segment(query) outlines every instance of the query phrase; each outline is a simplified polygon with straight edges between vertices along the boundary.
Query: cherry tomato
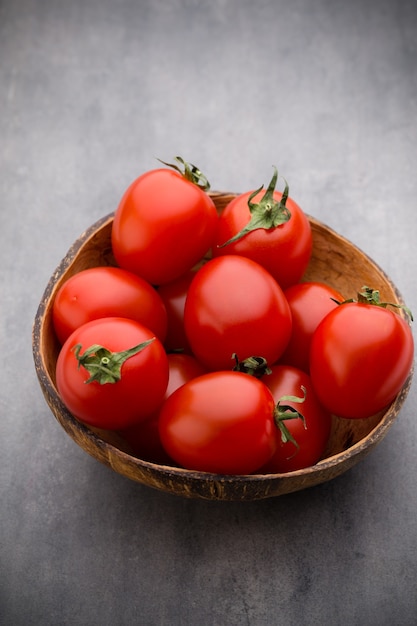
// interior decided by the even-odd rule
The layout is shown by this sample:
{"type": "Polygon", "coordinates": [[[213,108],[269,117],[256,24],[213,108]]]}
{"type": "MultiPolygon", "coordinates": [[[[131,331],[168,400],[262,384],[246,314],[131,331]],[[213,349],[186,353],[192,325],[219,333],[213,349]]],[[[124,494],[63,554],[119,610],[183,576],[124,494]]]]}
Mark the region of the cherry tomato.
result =
{"type": "Polygon", "coordinates": [[[178,389],[166,400],[160,412],[159,425],[161,440],[168,454],[180,465],[188,469],[224,474],[250,474],[266,463],[274,452],[276,447],[274,414],[275,404],[271,393],[261,381],[244,373],[229,371],[231,372],[212,372],[195,378],[178,389]]]}
{"type": "Polygon", "coordinates": [[[265,267],[275,278],[283,289],[300,281],[310,260],[312,248],[312,237],[310,224],[306,215],[294,200],[287,196],[288,186],[283,193],[274,190],[277,178],[276,171],[267,190],[263,196],[261,190],[247,192],[239,195],[230,202],[220,216],[213,247],[213,256],[236,254],[248,257],[265,267]]]}
{"type": "Polygon", "coordinates": [[[306,282],[290,286],[284,293],[290,306],[292,317],[292,332],[290,340],[280,360],[281,363],[292,365],[309,373],[309,358],[312,335],[318,325],[329,312],[338,306],[336,301],[341,302],[345,299],[338,291],[325,284],[314,282],[306,282]]]}
{"type": "MultiPolygon", "coordinates": [[[[115,213],[112,231],[112,247],[118,265],[139,275],[154,285],[162,284],[176,279],[194,266],[211,247],[218,217],[214,203],[207,193],[196,184],[177,171],[162,168],[146,172],[134,181],[126,191],[115,213]]],[[[186,171],[193,173],[193,166],[186,171]]]]}
{"type": "Polygon", "coordinates": [[[161,343],[146,327],[133,320],[113,317],[94,320],[76,329],[65,342],[58,356],[56,368],[56,380],[59,393],[68,410],[77,418],[90,425],[106,429],[121,429],[147,418],[161,405],[168,383],[168,359],[161,343]]]}
{"type": "Polygon", "coordinates": [[[276,434],[277,446],[275,454],[260,471],[260,473],[282,473],[296,470],[311,466],[319,461],[325,449],[330,435],[331,425],[331,414],[321,406],[317,398],[310,378],[307,373],[295,367],[284,365],[279,365],[270,367],[272,373],[263,375],[262,380],[271,391],[276,403],[284,396],[289,395],[297,397],[303,397],[303,387],[305,391],[305,397],[303,403],[297,403],[285,400],[285,404],[300,412],[304,419],[288,419],[284,423],[297,445],[290,440],[283,442],[279,430],[276,434]]]}
{"type": "Polygon", "coordinates": [[[187,336],[194,354],[209,370],[231,369],[233,365],[233,356],[235,352],[242,360],[254,355],[263,356],[271,365],[279,358],[287,345],[291,332],[291,315],[288,303],[279,285],[263,267],[248,258],[235,255],[227,255],[210,260],[198,271],[189,288],[185,306],[184,321],[187,336]]]}
{"type": "Polygon", "coordinates": [[[163,447],[160,439],[159,430],[158,413],[147,419],[119,432],[121,436],[127,443],[133,455],[141,459],[152,463],[172,466],[176,465],[167,453],[163,447]]]}
{"type": "Polygon", "coordinates": [[[184,323],[184,311],[186,298],[189,286],[195,275],[195,271],[190,271],[176,280],[162,285],[158,289],[158,293],[164,303],[167,314],[167,332],[164,344],[167,351],[181,350],[187,353],[191,353],[191,348],[185,332],[184,323]]]}
{"type": "Polygon", "coordinates": [[[167,331],[167,315],[164,304],[155,289],[146,281],[133,273],[114,267],[93,267],[79,272],[71,277],[62,285],[57,294],[53,306],[53,322],[56,334],[62,344],[76,328],[91,320],[103,317],[126,317],[137,321],[146,326],[163,342],[167,331]]]}
{"type": "Polygon", "coordinates": [[[313,336],[310,354],[310,374],[317,395],[321,403],[330,411],[340,417],[351,418],[366,418],[380,411],[390,404],[402,387],[412,367],[414,352],[414,344],[410,326],[401,316],[389,309],[361,301],[341,304],[327,315],[317,328],[313,336]]]}
{"type": "Polygon", "coordinates": [[[169,379],[165,397],[168,398],[177,389],[190,380],[191,380],[206,373],[205,369],[200,362],[190,355],[178,353],[168,354],[169,372],[169,379]]]}
{"type": "MultiPolygon", "coordinates": [[[[122,436],[129,444],[133,451],[139,458],[156,463],[165,464],[172,464],[173,462],[162,445],[159,434],[159,409],[148,419],[120,432],[122,436]]],[[[190,355],[175,353],[168,354],[169,374],[168,384],[164,399],[166,399],[177,389],[190,380],[205,373],[204,369],[200,363],[190,355]]]]}

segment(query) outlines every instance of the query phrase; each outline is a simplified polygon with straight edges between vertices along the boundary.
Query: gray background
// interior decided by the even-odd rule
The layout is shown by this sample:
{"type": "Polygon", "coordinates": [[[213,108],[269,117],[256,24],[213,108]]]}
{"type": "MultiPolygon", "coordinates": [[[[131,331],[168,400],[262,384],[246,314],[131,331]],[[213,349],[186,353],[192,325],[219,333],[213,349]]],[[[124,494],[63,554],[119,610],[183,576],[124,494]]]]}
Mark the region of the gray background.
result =
{"type": "Polygon", "coordinates": [[[214,189],[244,191],[269,181],[274,163],[290,182],[290,194],[308,212],[345,235],[380,264],[398,286],[409,306],[417,312],[416,244],[417,230],[417,10],[414,0],[290,0],[142,0],[42,0],[0,0],[0,283],[1,287],[0,484],[0,623],[6,625],[193,625],[214,626],[329,625],[411,626],[417,619],[417,516],[416,391],[414,385],[398,420],[379,447],[358,466],[332,482],[304,492],[255,503],[217,503],[180,499],[128,481],[92,459],[69,439],[46,407],[35,375],[31,351],[31,325],[46,282],[74,239],[94,221],[115,209],[123,191],[142,171],[156,166],[156,157],[169,161],[178,154],[195,163],[208,175],[214,189]]]}

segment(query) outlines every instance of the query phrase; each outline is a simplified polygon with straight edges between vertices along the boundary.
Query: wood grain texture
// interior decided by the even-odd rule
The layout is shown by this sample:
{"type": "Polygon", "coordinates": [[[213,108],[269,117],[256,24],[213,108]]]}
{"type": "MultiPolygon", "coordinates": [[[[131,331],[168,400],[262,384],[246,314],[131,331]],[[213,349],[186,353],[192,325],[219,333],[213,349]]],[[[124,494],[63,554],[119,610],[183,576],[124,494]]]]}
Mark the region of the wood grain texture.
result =
{"type": "MultiPolygon", "coordinates": [[[[37,312],[33,328],[33,354],[37,376],[46,401],[55,417],[70,437],[90,455],[128,478],[157,489],[190,498],[247,501],[282,495],[314,486],[339,476],[363,459],[384,437],[396,418],[411,386],[413,370],[401,391],[387,410],[365,420],[350,420],[333,417],[332,433],[325,453],[321,461],[314,466],[286,474],[239,476],[220,476],[149,463],[133,456],[116,433],[91,428],[77,420],[64,406],[57,391],[55,381],[55,368],[59,345],[54,333],[52,321],[52,306],[56,292],[70,276],[85,268],[103,265],[114,265],[114,259],[111,250],[111,231],[113,215],[108,215],[93,225],[76,240],[50,279],[37,312]]],[[[380,290],[382,300],[403,304],[403,299],[393,283],[380,267],[353,244],[314,218],[309,217],[313,234],[313,249],[311,261],[303,280],[319,280],[335,288],[347,298],[353,297],[364,284],[380,290]]],[[[235,195],[230,193],[212,192],[212,196],[219,213],[235,195]]]]}

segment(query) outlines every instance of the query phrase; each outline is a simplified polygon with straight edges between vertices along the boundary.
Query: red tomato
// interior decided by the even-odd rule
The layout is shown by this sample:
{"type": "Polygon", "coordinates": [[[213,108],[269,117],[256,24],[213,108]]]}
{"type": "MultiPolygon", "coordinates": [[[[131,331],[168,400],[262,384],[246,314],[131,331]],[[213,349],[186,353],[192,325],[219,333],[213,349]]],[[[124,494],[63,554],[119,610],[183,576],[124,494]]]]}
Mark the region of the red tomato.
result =
{"type": "Polygon", "coordinates": [[[189,286],[195,275],[195,271],[190,271],[176,280],[162,285],[158,288],[158,292],[165,306],[167,314],[167,334],[164,344],[167,351],[182,350],[187,353],[191,353],[191,348],[185,332],[184,323],[184,311],[186,298],[189,286]]]}
{"type": "Polygon", "coordinates": [[[402,387],[411,369],[414,355],[414,343],[410,327],[404,319],[392,311],[381,306],[359,302],[340,304],[336,309],[329,313],[319,325],[313,336],[310,355],[310,374],[317,395],[321,403],[330,411],[340,417],[351,418],[366,418],[380,411],[390,404],[402,387]]]}
{"type": "Polygon", "coordinates": [[[135,320],[146,326],[163,342],[167,331],[167,315],[164,304],[155,289],[146,281],[133,273],[114,267],[93,267],[79,272],[71,277],[62,285],[57,294],[53,306],[53,321],[56,334],[62,344],[76,328],[94,319],[105,317],[124,317],[135,320]]]}
{"type": "Polygon", "coordinates": [[[207,263],[198,271],[189,288],[185,306],[184,321],[187,336],[194,354],[209,370],[231,369],[234,365],[233,358],[234,352],[242,360],[254,355],[264,357],[270,365],[279,358],[287,345],[291,332],[291,315],[288,303],[279,285],[263,267],[251,260],[240,256],[227,255],[213,259],[207,263]]]}
{"type": "Polygon", "coordinates": [[[163,447],[160,439],[159,430],[158,413],[137,424],[119,432],[121,436],[128,444],[133,455],[143,460],[153,463],[163,465],[174,466],[175,462],[172,460],[163,447]]]}
{"type": "Polygon", "coordinates": [[[291,310],[293,324],[291,337],[286,349],[280,360],[283,363],[288,364],[309,372],[309,358],[312,335],[320,322],[329,312],[338,306],[334,299],[341,303],[344,299],[341,294],[329,286],[318,282],[306,282],[291,286],[284,292],[291,310]]]}
{"type": "Polygon", "coordinates": [[[168,454],[179,464],[188,469],[224,474],[250,474],[266,463],[275,451],[276,444],[274,414],[275,404],[271,393],[261,381],[244,373],[229,371],[231,372],[213,372],[195,378],[178,389],[167,400],[160,411],[159,424],[161,440],[168,454]]]}
{"type": "MultiPolygon", "coordinates": [[[[139,458],[152,462],[162,464],[173,464],[172,460],[166,452],[161,442],[159,434],[159,410],[146,420],[120,432],[122,436],[129,444],[133,451],[139,458]]],[[[175,390],[190,380],[205,373],[204,367],[190,355],[176,353],[168,354],[169,372],[169,377],[168,386],[165,394],[164,399],[168,398],[175,390]]]]}
{"type": "Polygon", "coordinates": [[[56,374],[57,387],[62,400],[72,414],[82,421],[90,425],[106,429],[121,429],[147,418],[161,405],[168,384],[168,359],[161,343],[147,328],[133,320],[112,317],[94,320],[76,329],[64,343],[57,359],[56,374]],[[115,376],[105,377],[106,371],[112,368],[116,371],[115,376]],[[99,376],[104,376],[101,382],[95,378],[95,372],[99,376]],[[120,365],[117,373],[117,362],[113,368],[115,359],[120,365]]]}
{"type": "Polygon", "coordinates": [[[190,355],[178,353],[168,354],[169,372],[169,379],[165,397],[168,398],[177,389],[190,380],[191,380],[207,372],[200,362],[190,355]]]}
{"type": "Polygon", "coordinates": [[[214,203],[205,191],[176,171],[165,169],[157,169],[146,172],[134,181],[126,191],[116,211],[112,231],[112,247],[118,265],[141,276],[151,283],[157,285],[174,280],[192,268],[211,247],[218,217],[214,203]]]}
{"type": "Polygon", "coordinates": [[[311,256],[312,246],[312,237],[310,224],[308,218],[294,200],[287,196],[288,186],[283,193],[274,191],[277,177],[276,171],[265,194],[260,190],[246,192],[233,199],[220,215],[213,247],[213,256],[235,254],[248,257],[265,267],[275,278],[283,289],[298,282],[304,274],[311,256]],[[288,221],[278,221],[278,226],[273,219],[278,214],[278,219],[288,221]]]}
{"type": "Polygon", "coordinates": [[[278,365],[271,368],[271,373],[263,376],[262,380],[271,391],[276,403],[284,396],[289,395],[303,398],[303,386],[306,392],[304,402],[284,401],[284,404],[294,408],[302,414],[304,421],[299,418],[285,420],[285,425],[298,446],[298,447],[290,440],[283,442],[280,433],[277,428],[277,450],[268,463],[261,469],[259,473],[282,473],[296,470],[311,466],[318,462],[323,454],[330,436],[331,424],[331,414],[319,404],[308,373],[291,366],[278,365]]]}

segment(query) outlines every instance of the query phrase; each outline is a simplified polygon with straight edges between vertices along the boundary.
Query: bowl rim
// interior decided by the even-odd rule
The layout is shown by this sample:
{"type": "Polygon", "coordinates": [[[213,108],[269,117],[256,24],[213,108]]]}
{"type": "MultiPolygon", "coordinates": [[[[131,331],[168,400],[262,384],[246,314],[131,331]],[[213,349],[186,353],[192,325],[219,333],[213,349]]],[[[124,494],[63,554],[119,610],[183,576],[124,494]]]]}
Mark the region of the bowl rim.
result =
{"type": "MultiPolygon", "coordinates": [[[[113,211],[95,221],[75,240],[52,274],[48,281],[37,309],[32,330],[32,350],[35,367],[40,385],[50,407],[52,401],[56,408],[53,412],[57,420],[71,437],[74,429],[81,431],[92,445],[101,449],[105,457],[102,461],[117,471],[111,457],[115,455],[122,463],[128,461],[141,468],[162,474],[188,478],[193,481],[211,481],[224,483],[281,481],[299,477],[307,477],[321,471],[328,472],[347,461],[352,461],[347,470],[356,463],[355,457],[367,454],[385,435],[396,419],[400,408],[404,402],[410,389],[414,372],[414,363],[402,388],[390,405],[383,413],[379,422],[361,439],[344,450],[320,460],[314,465],[302,469],[284,473],[264,474],[255,473],[247,475],[226,475],[186,469],[181,467],[153,463],[130,454],[105,440],[95,431],[72,415],[63,403],[45,364],[41,348],[41,337],[45,312],[57,287],[59,280],[74,261],[78,253],[82,248],[98,230],[110,224],[115,216],[113,211]]],[[[389,284],[396,296],[398,303],[404,304],[404,300],[398,289],[383,269],[359,247],[316,218],[306,214],[311,224],[323,229],[349,246],[354,246],[389,284]]],[[[227,198],[238,195],[230,192],[210,192],[213,198],[223,197],[227,198]]],[[[324,482],[340,474],[336,474],[319,482],[324,482]]]]}

